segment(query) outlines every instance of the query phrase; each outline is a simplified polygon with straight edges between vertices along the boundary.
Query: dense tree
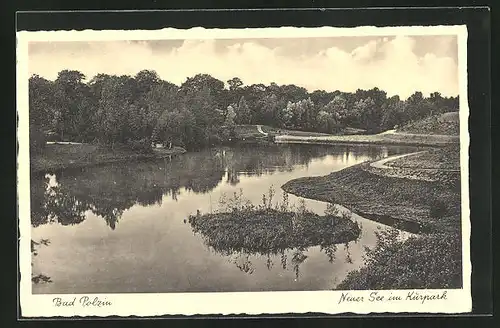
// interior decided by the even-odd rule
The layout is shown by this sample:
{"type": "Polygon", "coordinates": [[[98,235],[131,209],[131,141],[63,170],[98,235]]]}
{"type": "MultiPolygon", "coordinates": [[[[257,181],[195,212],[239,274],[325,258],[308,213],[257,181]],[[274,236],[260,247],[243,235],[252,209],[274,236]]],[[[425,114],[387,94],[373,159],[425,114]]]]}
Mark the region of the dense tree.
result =
{"type": "Polygon", "coordinates": [[[236,113],[231,105],[229,105],[227,109],[225,121],[225,126],[229,127],[234,128],[235,124],[236,113]]]}
{"type": "Polygon", "coordinates": [[[248,124],[250,123],[252,118],[250,108],[249,108],[244,96],[242,96],[239,101],[236,111],[236,116],[235,121],[239,124],[248,124]]]}
{"type": "Polygon", "coordinates": [[[87,84],[84,83],[85,76],[80,72],[71,70],[64,70],[59,73],[54,85],[54,94],[55,108],[54,112],[55,120],[55,127],[63,141],[65,138],[77,140],[84,136],[91,127],[90,124],[91,111],[90,90],[87,84]]]}
{"type": "Polygon", "coordinates": [[[49,81],[36,75],[29,79],[30,147],[32,151],[41,151],[47,135],[55,131],[59,138],[65,140],[102,143],[114,147],[117,143],[150,151],[151,142],[160,142],[192,148],[208,146],[227,139],[236,124],[260,124],[309,131],[319,131],[336,134],[346,127],[356,127],[374,133],[436,114],[458,110],[459,97],[444,97],[437,91],[426,97],[418,91],[403,101],[397,96],[388,98],[385,91],[375,88],[368,90],[359,89],[352,93],[348,92],[316,90],[312,92],[295,85],[262,84],[244,85],[240,78],[235,77],[227,81],[227,89],[223,82],[207,74],[199,74],[188,78],[179,86],[163,80],[153,70],[142,70],[134,76],[98,74],[86,82],[86,77],[80,72],[72,70],[62,70],[55,81],[49,81]]]}
{"type": "Polygon", "coordinates": [[[54,125],[56,117],[55,112],[54,83],[36,75],[34,75],[29,80],[29,118],[30,140],[30,150],[33,152],[38,152],[42,150],[46,142],[45,136],[54,125]]]}
{"type": "Polygon", "coordinates": [[[406,103],[398,99],[400,98],[396,96],[389,99],[389,100],[382,109],[383,114],[381,121],[381,127],[384,129],[392,129],[396,126],[404,122],[405,122],[406,103]]]}
{"type": "Polygon", "coordinates": [[[237,77],[235,77],[227,81],[229,88],[230,91],[235,91],[241,88],[243,84],[242,80],[237,77]]]}
{"type": "Polygon", "coordinates": [[[335,119],[333,114],[330,112],[326,112],[328,111],[321,110],[318,114],[317,123],[318,121],[318,128],[319,132],[332,133],[337,133],[340,128],[339,124],[338,123],[335,119]]]}
{"type": "Polygon", "coordinates": [[[322,110],[333,115],[333,118],[338,122],[339,122],[346,124],[349,118],[349,113],[347,107],[347,103],[346,99],[342,96],[340,95],[336,95],[330,102],[324,106],[322,110]]]}
{"type": "Polygon", "coordinates": [[[213,77],[208,74],[198,74],[193,77],[188,78],[180,87],[181,93],[185,95],[192,95],[197,93],[204,92],[208,91],[215,102],[222,108],[226,108],[227,102],[226,95],[224,91],[224,82],[217,79],[213,77]]]}
{"type": "Polygon", "coordinates": [[[381,108],[376,106],[375,101],[371,97],[367,97],[367,98],[356,101],[354,105],[354,126],[367,129],[371,132],[377,132],[380,128],[380,124],[382,117],[381,108]]]}

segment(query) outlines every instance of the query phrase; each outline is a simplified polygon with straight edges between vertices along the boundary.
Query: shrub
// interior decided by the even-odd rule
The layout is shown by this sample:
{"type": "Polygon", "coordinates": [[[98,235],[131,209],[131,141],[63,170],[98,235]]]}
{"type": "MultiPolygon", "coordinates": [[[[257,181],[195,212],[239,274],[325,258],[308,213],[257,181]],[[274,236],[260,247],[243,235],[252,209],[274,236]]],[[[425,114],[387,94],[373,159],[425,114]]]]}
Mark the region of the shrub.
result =
{"type": "Polygon", "coordinates": [[[42,152],[46,144],[46,137],[43,132],[42,132],[38,129],[32,128],[34,129],[30,129],[30,137],[29,135],[30,141],[30,152],[34,154],[37,154],[42,152]]]}
{"type": "Polygon", "coordinates": [[[366,266],[359,270],[350,272],[346,278],[336,289],[341,290],[395,289],[412,289],[423,288],[427,289],[460,288],[462,284],[461,239],[459,234],[440,234],[412,237],[404,241],[399,241],[394,233],[379,235],[377,245],[373,250],[367,250],[366,266]]]}
{"type": "Polygon", "coordinates": [[[128,147],[133,150],[139,151],[143,153],[148,153],[152,151],[150,139],[144,138],[143,139],[137,140],[129,140],[127,144],[128,147]]]}
{"type": "Polygon", "coordinates": [[[435,219],[440,219],[447,215],[448,211],[448,207],[444,201],[440,200],[433,200],[430,206],[430,217],[431,217],[435,219]]]}
{"type": "Polygon", "coordinates": [[[274,143],[276,138],[277,137],[273,134],[269,133],[267,136],[267,141],[270,142],[274,143]]]}

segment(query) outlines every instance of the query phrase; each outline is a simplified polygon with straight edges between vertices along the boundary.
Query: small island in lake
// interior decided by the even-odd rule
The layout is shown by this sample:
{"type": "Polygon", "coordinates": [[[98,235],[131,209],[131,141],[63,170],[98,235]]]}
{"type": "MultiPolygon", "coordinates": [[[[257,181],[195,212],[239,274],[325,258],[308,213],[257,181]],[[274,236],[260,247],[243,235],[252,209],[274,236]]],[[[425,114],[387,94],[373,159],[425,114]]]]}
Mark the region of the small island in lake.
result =
{"type": "Polygon", "coordinates": [[[287,196],[285,192],[283,202],[273,205],[270,200],[266,200],[265,193],[263,204],[256,206],[241,201],[241,196],[235,194],[229,206],[223,207],[214,213],[190,215],[189,221],[195,233],[201,233],[207,245],[222,253],[242,252],[266,254],[276,254],[288,249],[305,249],[312,246],[329,246],[337,244],[345,244],[358,238],[361,231],[357,223],[345,216],[339,215],[333,208],[324,217],[314,213],[302,207],[295,209],[288,205],[287,196]]]}

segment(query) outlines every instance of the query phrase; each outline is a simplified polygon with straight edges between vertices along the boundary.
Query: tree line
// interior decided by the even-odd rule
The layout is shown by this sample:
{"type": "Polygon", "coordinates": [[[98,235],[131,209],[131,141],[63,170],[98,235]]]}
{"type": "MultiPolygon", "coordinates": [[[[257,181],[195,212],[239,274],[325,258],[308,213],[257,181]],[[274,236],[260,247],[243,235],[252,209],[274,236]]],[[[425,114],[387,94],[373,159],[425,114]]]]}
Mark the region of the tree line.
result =
{"type": "Polygon", "coordinates": [[[240,124],[263,124],[279,128],[340,134],[345,127],[359,128],[374,133],[435,114],[458,110],[458,97],[444,97],[437,91],[426,97],[418,91],[404,101],[398,96],[388,97],[385,91],[376,88],[351,92],[317,90],[312,92],[295,85],[260,84],[244,85],[242,80],[236,77],[224,82],[206,74],[199,74],[188,78],[179,86],[161,79],[154,70],[142,70],[134,76],[99,74],[87,81],[81,72],[73,70],[62,70],[53,82],[35,74],[29,78],[30,145],[34,151],[42,149],[48,134],[55,134],[59,140],[98,143],[110,146],[125,145],[135,149],[149,150],[152,142],[170,143],[190,149],[209,146],[235,137],[234,126],[240,124]]]}

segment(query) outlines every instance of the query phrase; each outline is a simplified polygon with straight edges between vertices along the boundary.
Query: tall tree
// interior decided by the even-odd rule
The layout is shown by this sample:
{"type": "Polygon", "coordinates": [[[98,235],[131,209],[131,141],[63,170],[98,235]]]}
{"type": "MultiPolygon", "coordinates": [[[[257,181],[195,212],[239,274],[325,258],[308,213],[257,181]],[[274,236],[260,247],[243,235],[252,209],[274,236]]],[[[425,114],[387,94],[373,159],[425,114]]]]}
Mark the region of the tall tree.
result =
{"type": "Polygon", "coordinates": [[[235,122],[236,114],[234,109],[233,106],[229,105],[227,109],[225,121],[225,125],[230,128],[234,128],[235,124],[235,122]]]}
{"type": "Polygon", "coordinates": [[[110,144],[113,148],[115,144],[125,142],[125,135],[128,130],[128,118],[127,113],[128,109],[131,104],[121,96],[119,90],[123,85],[124,79],[114,76],[103,83],[97,114],[98,120],[98,135],[100,140],[106,144],[110,144]]]}
{"type": "Polygon", "coordinates": [[[238,104],[236,112],[236,122],[239,124],[249,124],[251,121],[251,113],[247,103],[244,96],[241,96],[241,97],[238,104]]]}
{"type": "Polygon", "coordinates": [[[37,75],[33,75],[29,80],[29,120],[30,142],[30,150],[34,153],[42,151],[46,142],[46,132],[50,131],[54,126],[55,113],[55,105],[53,93],[54,92],[53,83],[37,75]]]}
{"type": "Polygon", "coordinates": [[[234,92],[235,91],[239,89],[243,86],[243,83],[241,79],[237,77],[233,77],[233,78],[227,81],[229,88],[229,90],[234,92]]]}
{"type": "Polygon", "coordinates": [[[81,72],[73,70],[64,70],[59,73],[55,83],[55,91],[54,95],[55,99],[56,115],[56,129],[63,140],[66,136],[70,139],[78,139],[86,135],[86,131],[91,128],[89,120],[91,113],[90,88],[82,81],[86,78],[81,72]]]}
{"type": "Polygon", "coordinates": [[[224,82],[221,81],[213,77],[208,74],[198,74],[193,77],[187,78],[187,80],[180,86],[180,90],[183,95],[187,95],[192,94],[208,91],[213,99],[217,107],[221,108],[226,108],[228,100],[226,99],[224,91],[224,82]]]}
{"type": "Polygon", "coordinates": [[[336,121],[346,125],[349,123],[348,121],[350,117],[347,108],[347,103],[346,99],[342,96],[341,95],[337,95],[326,105],[324,106],[322,110],[333,115],[333,117],[336,121]]]}

